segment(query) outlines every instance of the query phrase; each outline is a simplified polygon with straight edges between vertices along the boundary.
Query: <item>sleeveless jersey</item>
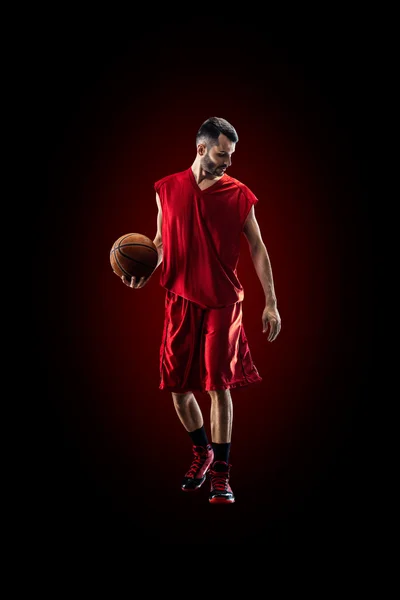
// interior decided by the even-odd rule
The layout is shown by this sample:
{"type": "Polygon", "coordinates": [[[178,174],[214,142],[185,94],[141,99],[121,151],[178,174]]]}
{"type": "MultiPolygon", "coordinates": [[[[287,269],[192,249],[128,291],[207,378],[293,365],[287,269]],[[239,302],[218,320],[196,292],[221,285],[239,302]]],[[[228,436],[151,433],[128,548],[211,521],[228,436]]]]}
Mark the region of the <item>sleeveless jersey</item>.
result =
{"type": "Polygon", "coordinates": [[[204,308],[222,308],[243,300],[244,290],[237,276],[237,266],[239,258],[241,236],[245,222],[252,205],[256,204],[258,200],[248,187],[225,173],[218,181],[205,190],[200,190],[191,168],[168,176],[155,182],[154,187],[160,198],[162,211],[163,260],[161,264],[160,285],[166,289],[204,308]]]}

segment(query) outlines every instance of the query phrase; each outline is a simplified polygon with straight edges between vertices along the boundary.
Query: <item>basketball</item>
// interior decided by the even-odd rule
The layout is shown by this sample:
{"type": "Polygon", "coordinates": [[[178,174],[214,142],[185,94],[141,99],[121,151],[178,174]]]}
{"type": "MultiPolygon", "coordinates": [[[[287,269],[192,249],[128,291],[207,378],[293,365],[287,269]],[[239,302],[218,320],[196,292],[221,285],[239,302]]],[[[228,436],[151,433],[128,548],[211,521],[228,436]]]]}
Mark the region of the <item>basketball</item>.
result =
{"type": "Polygon", "coordinates": [[[157,264],[158,258],[158,252],[156,247],[152,240],[143,234],[137,233],[129,233],[122,236],[115,241],[110,252],[110,262],[114,273],[121,277],[124,275],[129,282],[134,275],[138,279],[142,277],[147,277],[153,272],[157,264]]]}

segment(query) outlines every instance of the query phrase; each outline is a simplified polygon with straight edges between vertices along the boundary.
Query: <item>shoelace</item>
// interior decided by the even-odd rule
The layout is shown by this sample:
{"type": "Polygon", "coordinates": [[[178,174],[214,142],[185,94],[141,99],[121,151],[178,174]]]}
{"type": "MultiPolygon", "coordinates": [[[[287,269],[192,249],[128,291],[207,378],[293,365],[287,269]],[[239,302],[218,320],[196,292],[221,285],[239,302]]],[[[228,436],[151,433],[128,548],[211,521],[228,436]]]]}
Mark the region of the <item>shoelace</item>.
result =
{"type": "Polygon", "coordinates": [[[224,491],[228,489],[228,473],[219,473],[215,471],[211,471],[210,475],[211,479],[211,483],[212,487],[218,491],[224,491]]]}
{"type": "Polygon", "coordinates": [[[198,470],[206,460],[206,454],[202,455],[194,450],[195,457],[190,468],[186,474],[185,477],[190,477],[195,476],[198,470]]]}

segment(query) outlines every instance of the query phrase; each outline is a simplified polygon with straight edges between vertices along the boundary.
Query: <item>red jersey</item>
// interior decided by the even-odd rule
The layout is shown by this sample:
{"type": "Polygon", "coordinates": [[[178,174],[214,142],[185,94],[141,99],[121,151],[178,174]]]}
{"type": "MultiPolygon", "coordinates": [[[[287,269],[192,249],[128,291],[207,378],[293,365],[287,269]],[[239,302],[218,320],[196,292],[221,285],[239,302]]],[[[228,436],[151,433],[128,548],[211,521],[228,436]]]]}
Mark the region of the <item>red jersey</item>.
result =
{"type": "Polygon", "coordinates": [[[193,302],[203,308],[220,308],[234,304],[244,299],[244,290],[237,276],[237,267],[240,251],[241,234],[250,209],[259,201],[248,187],[225,173],[217,182],[204,190],[199,189],[191,167],[184,171],[167,176],[157,181],[154,187],[160,198],[162,210],[162,224],[163,258],[160,279],[160,285],[176,294],[193,302]]]}

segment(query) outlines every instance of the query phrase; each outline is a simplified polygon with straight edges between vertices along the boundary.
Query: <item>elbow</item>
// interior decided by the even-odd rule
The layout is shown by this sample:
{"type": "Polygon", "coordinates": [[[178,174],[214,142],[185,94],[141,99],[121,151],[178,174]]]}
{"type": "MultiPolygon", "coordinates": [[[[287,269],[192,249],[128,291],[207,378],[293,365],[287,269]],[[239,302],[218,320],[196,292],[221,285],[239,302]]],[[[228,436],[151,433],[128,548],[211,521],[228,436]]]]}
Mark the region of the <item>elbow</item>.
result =
{"type": "Polygon", "coordinates": [[[265,244],[261,241],[257,241],[257,242],[251,245],[250,248],[250,253],[253,258],[266,254],[266,248],[265,244]]]}
{"type": "Polygon", "coordinates": [[[156,247],[158,250],[161,246],[162,249],[162,238],[160,236],[156,235],[157,236],[153,239],[153,243],[156,247]]]}
{"type": "Polygon", "coordinates": [[[157,249],[158,257],[156,268],[160,265],[163,260],[163,244],[162,239],[160,236],[156,236],[153,241],[153,243],[157,249]]]}
{"type": "Polygon", "coordinates": [[[158,256],[157,267],[162,263],[163,259],[163,245],[161,241],[157,247],[158,256]]]}

